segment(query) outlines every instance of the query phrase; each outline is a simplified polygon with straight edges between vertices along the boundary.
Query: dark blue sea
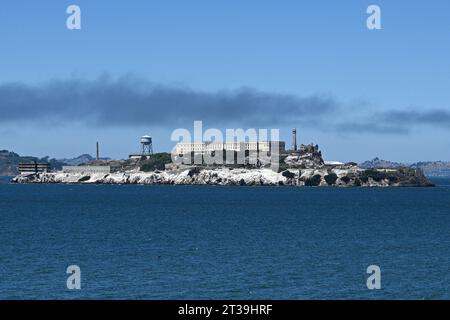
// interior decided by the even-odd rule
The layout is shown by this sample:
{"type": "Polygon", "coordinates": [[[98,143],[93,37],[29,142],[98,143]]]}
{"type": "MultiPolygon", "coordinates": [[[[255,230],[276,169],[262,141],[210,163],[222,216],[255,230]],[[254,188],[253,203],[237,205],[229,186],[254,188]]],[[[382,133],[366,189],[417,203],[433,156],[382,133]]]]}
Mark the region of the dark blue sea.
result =
{"type": "Polygon", "coordinates": [[[379,189],[345,188],[156,186],[70,185],[10,185],[4,177],[0,183],[0,299],[316,299],[450,299],[450,179],[438,179],[436,188],[395,188],[379,189]],[[381,270],[381,290],[369,290],[366,285],[368,265],[378,265],[381,270]],[[78,265],[81,270],[81,290],[68,290],[66,268],[70,265],[78,265]]]}

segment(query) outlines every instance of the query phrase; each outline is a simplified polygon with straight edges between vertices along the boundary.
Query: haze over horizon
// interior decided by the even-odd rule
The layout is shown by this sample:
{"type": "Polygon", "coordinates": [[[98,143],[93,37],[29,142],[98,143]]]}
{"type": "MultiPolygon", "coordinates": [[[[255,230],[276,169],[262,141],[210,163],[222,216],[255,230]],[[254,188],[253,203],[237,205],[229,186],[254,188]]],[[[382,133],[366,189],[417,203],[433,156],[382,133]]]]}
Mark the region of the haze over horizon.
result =
{"type": "Polygon", "coordinates": [[[398,162],[412,162],[434,160],[450,160],[450,60],[450,22],[447,16],[450,8],[448,1],[438,0],[431,6],[424,1],[375,1],[382,9],[382,30],[368,30],[366,9],[373,1],[357,0],[340,4],[324,0],[307,3],[289,0],[282,3],[235,0],[219,3],[200,0],[189,3],[171,0],[162,2],[135,1],[132,6],[124,1],[44,1],[30,3],[20,0],[3,4],[0,11],[0,147],[24,155],[70,158],[84,153],[95,154],[95,141],[100,141],[102,157],[122,158],[139,149],[140,135],[150,134],[153,138],[155,152],[168,151],[176,144],[169,139],[173,130],[179,128],[192,129],[194,120],[202,120],[205,128],[279,128],[281,137],[289,148],[292,127],[297,127],[298,143],[318,143],[326,160],[353,161],[359,162],[377,157],[398,162]],[[66,6],[76,3],[82,10],[82,30],[66,30],[66,6]]]}

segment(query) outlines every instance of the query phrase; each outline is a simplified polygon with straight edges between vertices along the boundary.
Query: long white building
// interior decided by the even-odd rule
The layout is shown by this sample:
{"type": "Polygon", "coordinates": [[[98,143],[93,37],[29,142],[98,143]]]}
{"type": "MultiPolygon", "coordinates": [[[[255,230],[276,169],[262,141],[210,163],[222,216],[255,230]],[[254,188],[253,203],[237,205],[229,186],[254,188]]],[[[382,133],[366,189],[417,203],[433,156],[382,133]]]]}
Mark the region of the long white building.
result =
{"type": "Polygon", "coordinates": [[[196,153],[202,153],[225,150],[226,151],[235,151],[237,152],[245,150],[248,151],[254,151],[271,152],[273,147],[278,147],[279,154],[285,151],[285,141],[260,141],[258,142],[204,142],[182,143],[177,143],[175,150],[176,154],[185,154],[193,152],[196,153]]]}

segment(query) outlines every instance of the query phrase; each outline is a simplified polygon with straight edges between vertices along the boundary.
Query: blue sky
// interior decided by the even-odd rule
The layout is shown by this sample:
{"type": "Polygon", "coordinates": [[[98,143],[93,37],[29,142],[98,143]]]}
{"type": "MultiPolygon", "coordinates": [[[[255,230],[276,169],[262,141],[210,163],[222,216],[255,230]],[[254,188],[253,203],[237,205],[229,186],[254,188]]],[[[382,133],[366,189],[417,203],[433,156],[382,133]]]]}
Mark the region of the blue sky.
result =
{"type": "Polygon", "coordinates": [[[377,156],[395,161],[450,160],[450,40],[450,3],[446,1],[324,1],[234,1],[170,1],[82,1],[2,1],[0,8],[0,99],[0,148],[38,156],[68,157],[95,152],[95,141],[100,140],[103,155],[122,158],[138,148],[138,136],[148,133],[154,137],[154,150],[161,151],[171,150],[170,132],[181,126],[191,129],[193,117],[203,117],[205,127],[280,127],[282,139],[289,141],[291,127],[297,127],[300,142],[318,142],[327,160],[362,161],[377,156]],[[82,12],[82,30],[66,29],[66,7],[71,4],[79,5],[82,12]],[[382,15],[382,30],[368,30],[366,8],[371,4],[380,5],[382,15]],[[149,86],[183,97],[169,102],[153,94],[143,94],[134,88],[149,86]],[[240,96],[249,96],[266,97],[274,103],[249,107],[240,96]],[[289,103],[312,104],[314,109],[280,118],[279,113],[298,112],[289,103]],[[14,114],[29,111],[30,105],[42,108],[42,114],[34,113],[28,117],[14,114]],[[123,115],[117,108],[128,109],[137,116],[118,121],[123,115]],[[234,117],[221,121],[228,107],[234,117]],[[326,105],[329,109],[313,112],[316,105],[326,105]],[[116,88],[124,92],[117,104],[116,88]],[[167,114],[166,102],[175,112],[167,114]],[[132,95],[127,106],[126,92],[132,95]],[[93,92],[105,92],[100,98],[93,92]],[[110,104],[107,96],[116,97],[110,104]],[[56,90],[59,94],[57,98],[51,96],[56,90]],[[83,105],[89,97],[94,100],[83,105]]]}

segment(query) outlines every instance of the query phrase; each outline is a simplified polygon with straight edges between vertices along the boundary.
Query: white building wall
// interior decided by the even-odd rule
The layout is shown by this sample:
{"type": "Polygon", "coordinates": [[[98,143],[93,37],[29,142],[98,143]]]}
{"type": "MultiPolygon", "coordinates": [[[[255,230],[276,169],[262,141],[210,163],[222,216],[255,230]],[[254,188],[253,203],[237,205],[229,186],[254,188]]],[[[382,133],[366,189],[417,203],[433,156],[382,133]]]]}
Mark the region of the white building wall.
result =
{"type": "Polygon", "coordinates": [[[63,166],[62,171],[65,173],[110,173],[111,171],[111,167],[109,166],[63,166]]]}
{"type": "Polygon", "coordinates": [[[233,142],[223,143],[219,142],[209,143],[203,143],[199,142],[191,143],[177,143],[175,150],[176,154],[184,154],[192,152],[201,153],[223,150],[240,151],[244,148],[249,151],[260,151],[267,152],[271,151],[271,143],[278,143],[279,151],[281,152],[285,151],[285,141],[261,141],[259,142],[247,142],[239,143],[233,142]]]}

